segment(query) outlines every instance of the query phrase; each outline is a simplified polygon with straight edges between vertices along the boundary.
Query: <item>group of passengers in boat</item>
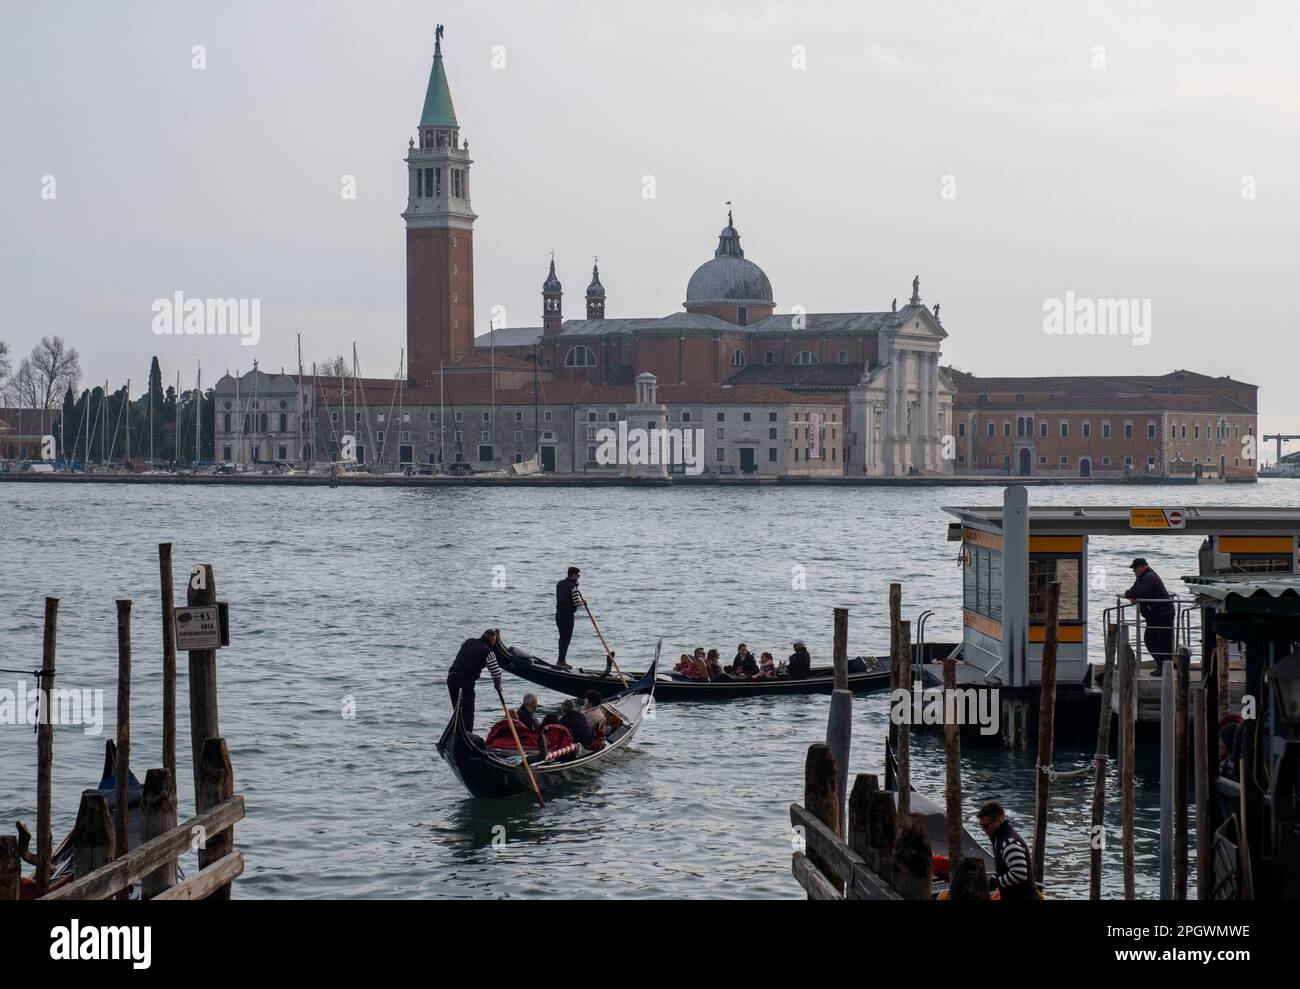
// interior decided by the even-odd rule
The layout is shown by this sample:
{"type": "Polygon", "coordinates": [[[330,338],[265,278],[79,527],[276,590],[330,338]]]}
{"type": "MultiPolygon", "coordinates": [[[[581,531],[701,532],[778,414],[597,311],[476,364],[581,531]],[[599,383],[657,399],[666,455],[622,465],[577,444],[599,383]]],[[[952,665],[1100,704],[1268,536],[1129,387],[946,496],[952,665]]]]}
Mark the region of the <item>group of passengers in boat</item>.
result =
{"type": "Polygon", "coordinates": [[[673,672],[681,677],[702,682],[759,681],[771,678],[786,678],[799,679],[809,676],[811,669],[811,658],[804,639],[796,638],[792,643],[793,653],[777,665],[771,652],[762,652],[757,659],[745,643],[741,642],[731,663],[723,667],[719,650],[697,647],[692,654],[682,654],[673,672]]]}
{"type": "Polygon", "coordinates": [[[505,720],[498,721],[488,733],[484,744],[490,749],[513,753],[521,745],[528,754],[529,761],[569,761],[587,753],[601,750],[622,722],[604,708],[601,695],[593,690],[586,693],[580,706],[571,699],[564,699],[557,710],[543,715],[539,710],[539,699],[531,692],[524,695],[521,705],[513,712],[514,732],[505,720]]]}

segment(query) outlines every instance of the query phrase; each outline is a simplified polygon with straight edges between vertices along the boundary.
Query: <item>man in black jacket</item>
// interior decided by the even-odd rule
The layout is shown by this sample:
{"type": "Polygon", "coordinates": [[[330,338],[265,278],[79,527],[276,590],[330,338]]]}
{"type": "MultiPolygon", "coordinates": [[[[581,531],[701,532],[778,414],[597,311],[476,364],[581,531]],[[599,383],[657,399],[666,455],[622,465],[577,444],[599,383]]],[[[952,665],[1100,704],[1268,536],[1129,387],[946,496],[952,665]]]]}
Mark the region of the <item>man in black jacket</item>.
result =
{"type": "Polygon", "coordinates": [[[1144,558],[1136,558],[1129,567],[1135,572],[1135,582],[1123,596],[1129,600],[1137,602],[1142,619],[1145,624],[1144,641],[1148,653],[1155,662],[1154,677],[1161,677],[1163,663],[1171,658],[1174,644],[1174,608],[1164,584],[1155,571],[1150,568],[1144,558]]]}
{"type": "Polygon", "coordinates": [[[561,709],[560,724],[569,729],[574,741],[589,749],[594,744],[594,740],[589,723],[585,715],[578,710],[572,699],[566,699],[562,702],[561,709]]]}
{"type": "Polygon", "coordinates": [[[500,693],[502,676],[495,652],[499,642],[499,630],[489,628],[479,637],[465,640],[452,664],[448,674],[447,683],[453,706],[460,700],[462,722],[469,732],[473,733],[475,709],[475,684],[486,666],[496,689],[500,693]]]}
{"type": "Polygon", "coordinates": [[[995,867],[994,885],[1000,891],[1000,899],[1038,899],[1037,888],[1032,875],[1029,850],[1025,842],[1011,826],[1000,803],[992,800],[979,809],[978,816],[980,825],[992,843],[995,867]]]}
{"type": "Polygon", "coordinates": [[[799,679],[809,676],[811,667],[811,658],[805,643],[802,639],[795,639],[792,644],[795,651],[788,659],[788,675],[793,679],[799,679]]]}
{"type": "Polygon", "coordinates": [[[556,607],[555,620],[559,634],[557,666],[567,669],[566,655],[573,634],[575,614],[582,602],[578,588],[580,570],[576,567],[569,567],[566,578],[556,584],[556,607]]]}

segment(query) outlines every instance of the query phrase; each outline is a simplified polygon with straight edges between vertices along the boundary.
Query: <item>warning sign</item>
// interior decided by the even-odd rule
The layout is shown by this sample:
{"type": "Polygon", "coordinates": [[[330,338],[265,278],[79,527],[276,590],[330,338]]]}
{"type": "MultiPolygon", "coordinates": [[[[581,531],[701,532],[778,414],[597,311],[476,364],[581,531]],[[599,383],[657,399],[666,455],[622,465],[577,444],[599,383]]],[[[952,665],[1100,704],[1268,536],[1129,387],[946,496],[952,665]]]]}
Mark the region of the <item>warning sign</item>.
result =
{"type": "Polygon", "coordinates": [[[222,645],[220,620],[218,606],[180,607],[175,609],[174,616],[176,647],[177,651],[196,651],[217,649],[222,645]]]}
{"type": "Polygon", "coordinates": [[[1130,529],[1185,529],[1186,514],[1184,509],[1178,508],[1135,508],[1130,508],[1130,529]]]}

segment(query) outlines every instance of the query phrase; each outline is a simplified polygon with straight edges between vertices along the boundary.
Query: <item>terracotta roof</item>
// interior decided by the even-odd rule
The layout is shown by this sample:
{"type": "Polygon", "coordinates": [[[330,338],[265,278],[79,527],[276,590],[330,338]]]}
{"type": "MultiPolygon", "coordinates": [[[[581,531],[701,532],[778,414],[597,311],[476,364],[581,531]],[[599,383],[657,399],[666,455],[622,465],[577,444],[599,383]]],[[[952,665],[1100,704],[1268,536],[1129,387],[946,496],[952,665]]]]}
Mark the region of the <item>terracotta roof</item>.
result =
{"type": "Polygon", "coordinates": [[[954,398],[954,408],[966,411],[984,411],[1001,413],[1093,411],[1106,412],[1152,412],[1179,411],[1233,414],[1254,414],[1252,409],[1226,396],[1210,394],[1157,394],[1136,395],[1111,393],[1089,394],[1062,394],[1024,402],[1004,401],[980,402],[975,392],[961,391],[954,398]]]}
{"type": "Polygon", "coordinates": [[[729,378],[728,382],[735,385],[768,385],[780,387],[805,389],[812,388],[843,390],[858,385],[867,367],[861,363],[824,363],[811,365],[776,365],[754,364],[741,369],[729,378]]]}
{"type": "Polygon", "coordinates": [[[1049,391],[1061,393],[1100,392],[1135,392],[1172,391],[1189,388],[1202,391],[1224,388],[1257,387],[1227,376],[1212,377],[1196,372],[1181,370],[1154,376],[1126,375],[1022,377],[982,377],[952,368],[946,368],[958,390],[977,390],[981,392],[1008,391],[1013,392],[1049,391]]]}

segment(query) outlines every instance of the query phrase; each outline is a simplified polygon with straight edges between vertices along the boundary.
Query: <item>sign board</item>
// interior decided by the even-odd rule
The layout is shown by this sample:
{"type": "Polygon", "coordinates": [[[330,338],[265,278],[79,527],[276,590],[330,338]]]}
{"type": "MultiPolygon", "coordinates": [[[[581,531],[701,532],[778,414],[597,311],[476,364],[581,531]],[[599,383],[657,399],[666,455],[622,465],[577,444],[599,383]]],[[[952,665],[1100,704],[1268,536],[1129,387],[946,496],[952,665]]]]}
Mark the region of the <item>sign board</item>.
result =
{"type": "Polygon", "coordinates": [[[1130,508],[1130,529],[1185,529],[1186,513],[1184,509],[1174,508],[1130,508]]]}
{"type": "Polygon", "coordinates": [[[810,413],[809,418],[809,428],[808,432],[809,442],[808,459],[823,459],[824,455],[822,448],[822,432],[824,417],[823,413],[810,413]]]}
{"type": "Polygon", "coordinates": [[[178,607],[174,609],[174,620],[176,647],[177,651],[214,650],[222,646],[221,625],[218,605],[195,607],[178,607]]]}

